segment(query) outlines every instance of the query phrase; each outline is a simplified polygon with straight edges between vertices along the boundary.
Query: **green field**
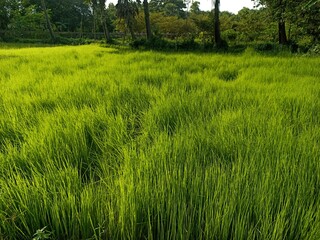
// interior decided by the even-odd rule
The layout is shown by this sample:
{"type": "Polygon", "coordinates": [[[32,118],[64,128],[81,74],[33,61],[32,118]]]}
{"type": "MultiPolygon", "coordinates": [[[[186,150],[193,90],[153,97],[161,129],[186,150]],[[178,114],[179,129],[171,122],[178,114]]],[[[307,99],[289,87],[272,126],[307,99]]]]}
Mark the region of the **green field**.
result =
{"type": "Polygon", "coordinates": [[[320,58],[300,56],[263,56],[249,50],[241,55],[197,53],[163,53],[148,51],[143,52],[105,48],[93,45],[76,47],[12,48],[0,49],[0,239],[31,239],[38,229],[47,228],[34,236],[40,239],[201,239],[320,239],[320,58]]]}

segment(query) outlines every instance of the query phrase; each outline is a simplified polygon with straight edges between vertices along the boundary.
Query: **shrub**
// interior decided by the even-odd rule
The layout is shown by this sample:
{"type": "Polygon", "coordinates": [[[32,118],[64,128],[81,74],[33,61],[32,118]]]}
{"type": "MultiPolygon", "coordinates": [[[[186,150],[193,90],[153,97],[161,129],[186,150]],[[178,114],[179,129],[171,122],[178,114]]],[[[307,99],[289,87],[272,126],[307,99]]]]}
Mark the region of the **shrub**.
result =
{"type": "Polygon", "coordinates": [[[299,47],[297,48],[299,48],[299,52],[303,53],[307,53],[308,52],[311,47],[312,49],[313,44],[313,40],[312,37],[308,36],[305,36],[300,39],[299,39],[297,43],[299,47]]]}
{"type": "Polygon", "coordinates": [[[298,45],[295,41],[289,41],[289,47],[291,52],[293,53],[297,53],[298,51],[299,46],[298,45]]]}
{"type": "Polygon", "coordinates": [[[253,48],[257,51],[273,51],[277,49],[277,48],[276,44],[272,43],[260,43],[262,44],[258,44],[253,48]]]}
{"type": "Polygon", "coordinates": [[[236,44],[238,45],[234,45],[228,48],[228,51],[231,53],[236,53],[234,54],[239,53],[243,53],[247,48],[247,46],[242,44],[236,44]]]}
{"type": "Polygon", "coordinates": [[[308,51],[308,54],[311,55],[320,55],[320,44],[316,44],[311,47],[310,48],[308,51]]]}
{"type": "Polygon", "coordinates": [[[229,46],[227,41],[223,39],[222,39],[220,44],[217,46],[216,45],[217,49],[222,50],[228,50],[229,46]]]}
{"type": "Polygon", "coordinates": [[[146,45],[146,39],[137,39],[135,40],[134,40],[129,43],[130,47],[137,49],[146,45]]]}
{"type": "Polygon", "coordinates": [[[178,42],[177,45],[177,49],[186,50],[195,50],[200,48],[200,47],[199,43],[195,42],[194,38],[190,38],[190,39],[183,40],[182,42],[178,42]]]}

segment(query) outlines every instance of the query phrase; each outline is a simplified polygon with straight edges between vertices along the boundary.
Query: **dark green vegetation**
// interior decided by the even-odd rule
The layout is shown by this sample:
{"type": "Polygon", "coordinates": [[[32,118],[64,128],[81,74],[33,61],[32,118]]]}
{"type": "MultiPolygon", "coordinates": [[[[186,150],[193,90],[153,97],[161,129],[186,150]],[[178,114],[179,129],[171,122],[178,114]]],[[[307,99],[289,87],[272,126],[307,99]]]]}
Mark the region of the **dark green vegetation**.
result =
{"type": "Polygon", "coordinates": [[[33,234],[54,239],[320,239],[320,151],[320,103],[319,58],[293,57],[265,57],[248,50],[242,55],[180,54],[165,54],[150,52],[128,52],[91,46],[67,47],[0,50],[0,239],[31,239],[33,234]]]}
{"type": "Polygon", "coordinates": [[[77,45],[89,43],[93,41],[104,41],[110,44],[127,44],[132,41],[132,47],[138,47],[158,49],[181,49],[185,50],[202,49],[206,50],[214,48],[226,50],[229,46],[240,45],[265,44],[274,45],[289,46],[292,52],[306,52],[310,51],[319,53],[320,19],[320,0],[285,1],[281,0],[252,0],[259,8],[252,9],[244,8],[236,14],[228,12],[220,12],[220,0],[212,0],[213,11],[200,11],[200,1],[178,0],[118,0],[117,4],[110,3],[105,0],[0,0],[0,41],[69,44],[77,45]]]}

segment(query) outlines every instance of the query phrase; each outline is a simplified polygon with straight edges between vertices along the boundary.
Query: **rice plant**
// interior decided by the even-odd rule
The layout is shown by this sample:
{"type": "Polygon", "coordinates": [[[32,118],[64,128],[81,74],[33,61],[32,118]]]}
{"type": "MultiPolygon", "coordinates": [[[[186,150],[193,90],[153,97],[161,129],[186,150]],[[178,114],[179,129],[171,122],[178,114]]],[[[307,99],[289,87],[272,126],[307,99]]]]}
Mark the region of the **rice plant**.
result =
{"type": "Polygon", "coordinates": [[[320,239],[320,145],[320,80],[319,59],[300,56],[264,56],[248,51],[242,55],[187,53],[136,52],[92,46],[0,49],[0,239],[30,239],[34,238],[71,239],[320,239]]]}

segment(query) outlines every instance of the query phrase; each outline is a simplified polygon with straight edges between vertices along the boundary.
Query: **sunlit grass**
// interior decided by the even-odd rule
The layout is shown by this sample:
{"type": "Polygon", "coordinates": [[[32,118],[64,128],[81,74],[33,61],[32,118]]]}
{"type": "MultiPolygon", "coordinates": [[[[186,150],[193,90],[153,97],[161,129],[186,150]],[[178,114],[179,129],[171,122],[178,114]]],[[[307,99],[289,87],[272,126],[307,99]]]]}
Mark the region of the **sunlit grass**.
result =
{"type": "Polygon", "coordinates": [[[0,239],[31,239],[36,231],[45,227],[53,239],[320,239],[320,150],[320,81],[319,58],[261,56],[250,51],[239,55],[136,52],[90,46],[70,47],[0,49],[0,239]]]}

